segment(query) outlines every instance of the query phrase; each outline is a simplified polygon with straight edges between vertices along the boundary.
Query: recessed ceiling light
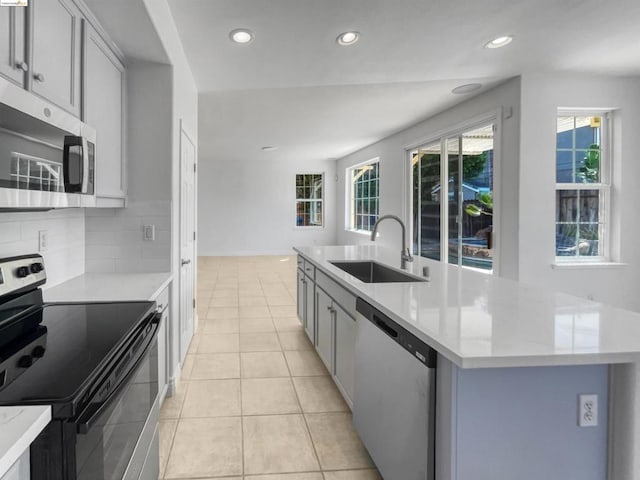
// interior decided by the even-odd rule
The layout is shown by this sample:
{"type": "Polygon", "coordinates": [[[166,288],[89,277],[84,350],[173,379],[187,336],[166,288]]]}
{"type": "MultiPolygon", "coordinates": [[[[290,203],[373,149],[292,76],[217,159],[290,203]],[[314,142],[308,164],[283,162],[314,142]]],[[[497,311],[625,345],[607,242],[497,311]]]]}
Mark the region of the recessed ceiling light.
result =
{"type": "Polygon", "coordinates": [[[261,151],[273,151],[278,149],[278,147],[276,146],[264,146],[260,148],[263,150],[261,151]]]}
{"type": "Polygon", "coordinates": [[[466,94],[474,92],[478,90],[482,87],[482,85],[478,83],[470,83],[472,84],[467,84],[459,86],[453,89],[452,92],[454,94],[466,94]]]}
{"type": "Polygon", "coordinates": [[[254,38],[253,34],[250,30],[246,29],[236,29],[230,32],[229,37],[233,42],[241,44],[247,44],[251,42],[254,38]]]}
{"type": "Polygon", "coordinates": [[[507,36],[503,36],[497,37],[490,41],[485,44],[485,48],[494,49],[503,47],[509,44],[513,41],[513,36],[509,35],[505,35],[507,36]]]}
{"type": "Polygon", "coordinates": [[[345,32],[339,35],[336,40],[339,45],[346,46],[351,45],[357,42],[359,38],[359,32],[350,31],[349,32],[345,32]]]}

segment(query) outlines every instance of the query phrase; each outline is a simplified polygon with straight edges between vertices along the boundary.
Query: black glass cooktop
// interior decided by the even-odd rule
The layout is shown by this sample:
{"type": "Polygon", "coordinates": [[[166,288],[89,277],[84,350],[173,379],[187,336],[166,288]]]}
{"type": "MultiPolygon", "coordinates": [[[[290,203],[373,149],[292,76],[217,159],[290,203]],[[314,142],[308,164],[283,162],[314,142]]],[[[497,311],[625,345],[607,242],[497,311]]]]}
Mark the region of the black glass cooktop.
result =
{"type": "MultiPolygon", "coordinates": [[[[75,401],[117,355],[121,348],[134,333],[141,322],[152,312],[154,302],[127,302],[123,303],[58,304],[47,304],[19,320],[23,327],[16,339],[0,347],[0,370],[5,370],[8,377],[11,369],[19,371],[19,376],[0,389],[0,405],[43,403],[54,405],[54,411],[63,409],[63,405],[75,401]],[[34,352],[35,348],[40,348],[32,357],[32,365],[29,358],[24,360],[24,352],[34,352]],[[31,349],[22,345],[29,342],[34,338],[31,349]],[[17,366],[21,360],[24,366],[17,366]]],[[[67,411],[73,407],[65,406],[67,411]]]]}

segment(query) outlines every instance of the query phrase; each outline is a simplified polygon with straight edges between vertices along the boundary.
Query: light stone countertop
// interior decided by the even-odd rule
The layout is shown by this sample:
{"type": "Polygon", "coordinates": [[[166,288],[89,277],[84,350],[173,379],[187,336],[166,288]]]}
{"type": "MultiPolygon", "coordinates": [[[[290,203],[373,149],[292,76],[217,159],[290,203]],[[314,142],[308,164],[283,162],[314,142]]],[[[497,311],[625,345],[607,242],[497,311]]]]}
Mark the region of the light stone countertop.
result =
{"type": "Polygon", "coordinates": [[[43,287],[44,302],[90,302],[113,301],[138,301],[155,300],[162,291],[168,286],[172,279],[172,274],[168,272],[160,273],[86,273],[50,288],[43,287]]]}
{"type": "Polygon", "coordinates": [[[299,247],[293,248],[334,280],[384,313],[461,368],[541,366],[623,363],[640,361],[640,314],[565,294],[422,258],[415,258],[406,271],[420,277],[423,265],[430,268],[430,282],[371,284],[364,283],[333,265],[328,261],[372,260],[400,269],[400,252],[375,245],[353,246],[299,247]]]}
{"type": "Polygon", "coordinates": [[[0,407],[0,478],[4,475],[28,448],[33,441],[47,425],[51,419],[51,408],[48,406],[11,406],[7,407],[0,407]]]}

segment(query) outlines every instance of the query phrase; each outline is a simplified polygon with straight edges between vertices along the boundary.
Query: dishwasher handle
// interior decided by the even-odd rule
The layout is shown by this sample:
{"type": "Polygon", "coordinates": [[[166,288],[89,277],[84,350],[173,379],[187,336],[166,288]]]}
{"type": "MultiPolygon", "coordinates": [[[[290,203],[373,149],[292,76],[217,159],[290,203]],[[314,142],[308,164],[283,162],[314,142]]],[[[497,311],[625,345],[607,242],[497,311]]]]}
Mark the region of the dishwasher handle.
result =
{"type": "Polygon", "coordinates": [[[398,332],[395,330],[384,321],[378,315],[374,314],[373,317],[375,324],[382,330],[387,334],[393,338],[396,339],[398,338],[398,332]]]}

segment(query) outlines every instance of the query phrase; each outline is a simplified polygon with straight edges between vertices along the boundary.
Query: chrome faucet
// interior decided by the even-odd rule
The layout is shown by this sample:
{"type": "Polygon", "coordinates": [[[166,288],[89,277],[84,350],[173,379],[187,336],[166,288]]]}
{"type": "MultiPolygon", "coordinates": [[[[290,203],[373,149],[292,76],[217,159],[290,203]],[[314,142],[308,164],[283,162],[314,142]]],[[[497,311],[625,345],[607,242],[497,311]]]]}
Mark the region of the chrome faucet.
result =
{"type": "Polygon", "coordinates": [[[381,222],[386,219],[392,219],[397,221],[400,225],[402,229],[402,239],[401,262],[401,268],[406,270],[407,266],[407,262],[412,262],[413,260],[406,242],[406,231],[405,226],[403,222],[398,216],[392,215],[382,215],[376,222],[373,229],[371,236],[371,241],[375,241],[378,227],[381,222]]]}

